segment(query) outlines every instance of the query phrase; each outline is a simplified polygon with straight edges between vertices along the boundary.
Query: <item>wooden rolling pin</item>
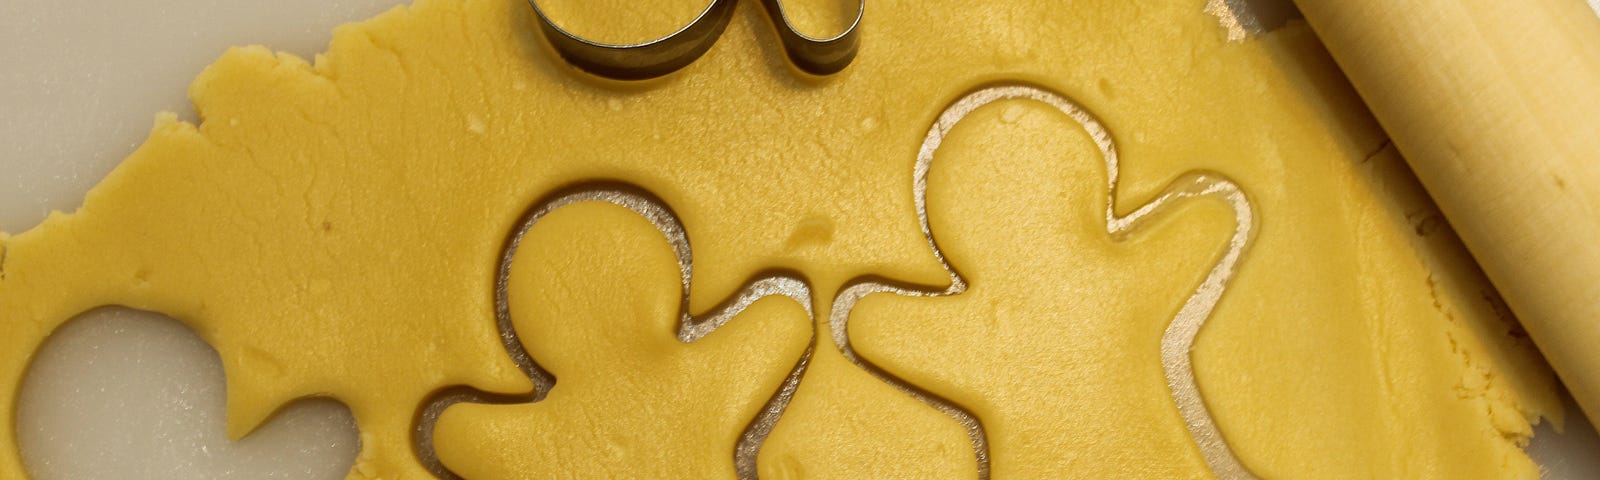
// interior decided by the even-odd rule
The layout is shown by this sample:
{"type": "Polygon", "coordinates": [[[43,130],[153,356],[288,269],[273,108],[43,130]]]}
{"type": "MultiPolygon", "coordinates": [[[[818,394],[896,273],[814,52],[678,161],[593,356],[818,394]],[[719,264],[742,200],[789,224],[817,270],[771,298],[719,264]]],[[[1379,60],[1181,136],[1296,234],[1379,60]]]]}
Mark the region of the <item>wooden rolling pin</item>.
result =
{"type": "Polygon", "coordinates": [[[1591,420],[1600,420],[1600,18],[1581,0],[1294,0],[1312,26],[1500,293],[1591,420]]]}

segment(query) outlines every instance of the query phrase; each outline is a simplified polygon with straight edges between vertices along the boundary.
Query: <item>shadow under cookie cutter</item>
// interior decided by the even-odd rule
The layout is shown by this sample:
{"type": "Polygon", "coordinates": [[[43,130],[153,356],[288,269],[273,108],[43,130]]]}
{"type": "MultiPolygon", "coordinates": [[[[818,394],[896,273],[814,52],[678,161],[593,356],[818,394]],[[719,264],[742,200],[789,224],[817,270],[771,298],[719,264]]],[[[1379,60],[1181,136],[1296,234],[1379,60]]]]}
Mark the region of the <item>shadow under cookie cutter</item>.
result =
{"type": "MultiPolygon", "coordinates": [[[[534,11],[541,30],[557,53],[565,60],[580,69],[604,77],[623,80],[642,80],[663,76],[685,67],[699,58],[719,39],[731,20],[737,0],[714,0],[689,23],[673,33],[653,40],[630,44],[612,44],[590,40],[559,27],[538,4],[537,0],[528,0],[534,11]]],[[[814,75],[829,75],[843,70],[856,56],[859,44],[858,31],[864,12],[865,0],[860,0],[854,18],[842,33],[829,38],[817,38],[800,33],[789,20],[779,0],[760,0],[790,61],[801,70],[814,75]]]]}

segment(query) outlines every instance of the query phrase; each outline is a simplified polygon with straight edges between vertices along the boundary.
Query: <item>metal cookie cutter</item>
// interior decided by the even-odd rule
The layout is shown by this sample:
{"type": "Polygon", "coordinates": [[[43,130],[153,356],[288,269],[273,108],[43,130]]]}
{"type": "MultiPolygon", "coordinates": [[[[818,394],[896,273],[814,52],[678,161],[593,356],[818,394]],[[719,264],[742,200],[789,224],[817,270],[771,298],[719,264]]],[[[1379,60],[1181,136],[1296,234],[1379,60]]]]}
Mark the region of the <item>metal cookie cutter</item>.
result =
{"type": "MultiPolygon", "coordinates": [[[[737,0],[714,0],[691,22],[677,31],[660,38],[636,44],[614,44],[592,41],[561,28],[539,7],[537,0],[529,0],[544,34],[561,57],[578,68],[603,77],[625,80],[643,80],[662,76],[687,66],[705,53],[721,35],[731,19],[737,0]]],[[[789,20],[779,0],[761,0],[790,61],[801,70],[814,75],[828,75],[842,71],[854,58],[858,50],[858,27],[863,17],[865,0],[860,0],[854,19],[842,33],[828,38],[816,38],[800,33],[789,20]]]]}

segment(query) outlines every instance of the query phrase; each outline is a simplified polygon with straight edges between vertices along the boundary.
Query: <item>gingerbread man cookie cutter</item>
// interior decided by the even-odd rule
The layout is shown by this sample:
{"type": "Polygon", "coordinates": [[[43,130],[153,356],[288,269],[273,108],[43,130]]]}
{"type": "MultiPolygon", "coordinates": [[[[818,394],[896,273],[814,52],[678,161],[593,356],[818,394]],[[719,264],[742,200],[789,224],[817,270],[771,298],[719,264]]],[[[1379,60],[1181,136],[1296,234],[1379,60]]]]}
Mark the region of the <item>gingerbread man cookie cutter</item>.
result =
{"type": "Polygon", "coordinates": [[[858,279],[838,293],[829,314],[830,337],[840,352],[856,366],[957,421],[967,430],[982,480],[990,478],[990,456],[987,434],[980,418],[958,404],[893,375],[856,351],[849,336],[849,318],[858,301],[869,295],[879,293],[916,297],[956,296],[968,291],[968,282],[946,258],[929,223],[927,193],[930,168],[945,137],[960,122],[980,107],[1004,100],[1028,100],[1043,103],[1068,116],[1091,136],[1105,163],[1107,173],[1106,234],[1120,241],[1180,203],[1200,199],[1219,200],[1232,210],[1234,227],[1226,249],[1214,262],[1206,277],[1190,294],[1163,332],[1161,343],[1161,365],[1173,401],[1191,437],[1212,474],[1227,480],[1252,480],[1257,478],[1239,459],[1224,438],[1204,400],[1193,367],[1192,353],[1198,333],[1217,307],[1250,244],[1256,216],[1250,202],[1236,182],[1213,172],[1187,172],[1170,183],[1158,196],[1125,215],[1115,213],[1121,168],[1119,155],[1109,130],[1086,108],[1061,93],[1031,83],[1001,83],[981,87],[958,98],[943,110],[927,133],[919,149],[913,173],[913,193],[918,219],[930,249],[949,277],[948,287],[906,286],[873,278],[858,279]]]}
{"type": "MultiPolygon", "coordinates": [[[[593,181],[558,190],[530,208],[507,239],[498,263],[494,295],[496,327],[503,347],[522,373],[532,381],[534,388],[530,393],[515,395],[493,394],[466,387],[455,387],[438,392],[425,401],[414,423],[412,448],[423,466],[439,479],[452,480],[461,478],[444,465],[437,455],[433,441],[435,427],[444,410],[458,403],[471,403],[501,405],[542,402],[557,383],[556,376],[541,366],[525,347],[514,325],[509,300],[510,267],[526,235],[535,224],[555,211],[574,204],[594,202],[612,204],[629,210],[650,222],[657,229],[673,250],[680,271],[681,293],[677,339],[686,344],[695,342],[727,323],[757,301],[769,297],[786,297],[798,303],[809,317],[813,316],[811,287],[804,279],[781,272],[764,272],[749,279],[741,289],[710,310],[699,314],[692,313],[689,306],[689,296],[693,275],[693,256],[687,231],[677,216],[662,200],[639,188],[620,182],[593,181]]],[[[741,433],[735,447],[735,467],[741,479],[755,479],[756,458],[760,447],[786,408],[809,364],[816,342],[814,335],[801,357],[785,376],[785,380],[766,401],[758,414],[741,433]]]]}
{"type": "MultiPolygon", "coordinates": [[[[660,38],[632,44],[613,44],[589,39],[560,27],[535,0],[529,0],[542,32],[556,52],[567,62],[580,69],[599,76],[622,80],[643,80],[663,76],[683,68],[696,60],[709,50],[721,36],[731,20],[737,0],[714,0],[691,21],[676,31],[660,38]]],[[[789,60],[801,70],[814,75],[829,75],[843,70],[855,57],[859,48],[858,29],[864,15],[865,1],[859,1],[854,18],[842,32],[831,37],[819,38],[800,33],[790,20],[779,0],[760,0],[772,23],[789,60]]]]}

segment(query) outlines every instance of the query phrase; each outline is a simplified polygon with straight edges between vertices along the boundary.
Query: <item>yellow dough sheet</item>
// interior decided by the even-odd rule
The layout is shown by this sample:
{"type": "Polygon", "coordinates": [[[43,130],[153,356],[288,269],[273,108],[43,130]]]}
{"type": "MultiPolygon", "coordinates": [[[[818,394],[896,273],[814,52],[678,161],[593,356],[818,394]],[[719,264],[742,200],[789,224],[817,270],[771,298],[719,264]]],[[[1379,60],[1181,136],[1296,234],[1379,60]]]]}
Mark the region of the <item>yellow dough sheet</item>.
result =
{"type": "MultiPolygon", "coordinates": [[[[253,46],[229,50],[190,86],[200,124],[159,116],[148,140],[87,196],[82,208],[0,241],[0,446],[16,444],[16,392],[35,350],[59,325],[96,306],[119,305],[164,313],[184,322],[218,350],[227,376],[229,435],[243,438],[291,400],[326,395],[347,404],[361,429],[362,449],[349,478],[430,478],[439,467],[469,478],[1283,478],[1537,478],[1538,469],[1520,449],[1537,421],[1562,419],[1553,378],[1307,27],[1296,23],[1234,43],[1200,2],[1011,0],[953,5],[871,0],[860,25],[860,54],[840,74],[814,77],[790,67],[759,4],[745,1],[707,55],[667,77],[633,84],[600,79],[569,67],[543,43],[528,3],[517,0],[425,0],[337,30],[328,51],[311,61],[253,46]],[[445,394],[464,391],[477,398],[425,414],[445,394]],[[523,350],[550,378],[538,378],[515,356],[523,350]]],[[[540,1],[568,31],[604,42],[661,37],[687,22],[704,4],[540,1]]],[[[792,4],[800,30],[824,33],[849,11],[820,1],[792,4]]],[[[0,448],[0,477],[24,477],[24,459],[16,448],[0,448]]]]}

